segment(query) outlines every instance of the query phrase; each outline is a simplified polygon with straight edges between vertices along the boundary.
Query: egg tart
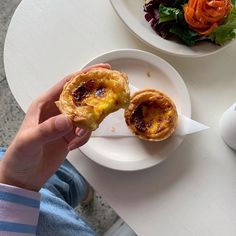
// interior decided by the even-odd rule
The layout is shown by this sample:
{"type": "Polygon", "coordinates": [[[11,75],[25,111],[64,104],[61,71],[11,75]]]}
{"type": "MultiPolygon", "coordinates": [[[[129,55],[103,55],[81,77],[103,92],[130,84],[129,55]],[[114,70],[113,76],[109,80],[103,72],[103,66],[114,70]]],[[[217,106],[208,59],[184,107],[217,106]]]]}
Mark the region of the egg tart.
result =
{"type": "Polygon", "coordinates": [[[168,96],[161,92],[157,90],[150,89],[146,89],[135,93],[131,98],[130,103],[124,114],[126,123],[127,125],[134,134],[141,139],[152,141],[159,141],[164,140],[171,136],[177,127],[178,115],[175,104],[168,96]]]}
{"type": "Polygon", "coordinates": [[[128,78],[126,74],[118,71],[102,68],[94,68],[85,73],[77,74],[69,81],[65,84],[62,92],[59,99],[60,100],[55,103],[61,112],[69,117],[76,126],[92,131],[98,128],[99,125],[105,117],[111,113],[116,111],[121,108],[125,108],[128,106],[130,99],[130,93],[128,83],[128,78]]]}

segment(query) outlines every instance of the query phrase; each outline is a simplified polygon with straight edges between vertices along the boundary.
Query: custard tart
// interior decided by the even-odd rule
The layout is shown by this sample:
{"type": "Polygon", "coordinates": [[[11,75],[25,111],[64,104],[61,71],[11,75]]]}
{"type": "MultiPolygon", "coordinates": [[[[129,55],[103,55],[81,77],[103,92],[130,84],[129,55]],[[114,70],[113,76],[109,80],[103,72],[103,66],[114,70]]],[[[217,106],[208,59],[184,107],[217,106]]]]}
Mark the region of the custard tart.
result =
{"type": "Polygon", "coordinates": [[[131,98],[130,103],[124,114],[126,123],[127,125],[134,134],[141,139],[152,141],[159,141],[164,140],[171,136],[177,127],[178,115],[175,104],[168,96],[161,92],[157,90],[150,89],[146,89],[135,93],[131,98]]]}
{"type": "Polygon", "coordinates": [[[85,73],[83,73],[76,75],[69,81],[65,84],[62,92],[59,99],[60,100],[55,103],[61,112],[69,117],[76,126],[92,131],[98,128],[99,125],[105,117],[111,113],[116,111],[121,108],[125,108],[129,105],[130,97],[130,93],[128,83],[128,78],[126,74],[118,71],[102,68],[94,68],[85,73]]]}

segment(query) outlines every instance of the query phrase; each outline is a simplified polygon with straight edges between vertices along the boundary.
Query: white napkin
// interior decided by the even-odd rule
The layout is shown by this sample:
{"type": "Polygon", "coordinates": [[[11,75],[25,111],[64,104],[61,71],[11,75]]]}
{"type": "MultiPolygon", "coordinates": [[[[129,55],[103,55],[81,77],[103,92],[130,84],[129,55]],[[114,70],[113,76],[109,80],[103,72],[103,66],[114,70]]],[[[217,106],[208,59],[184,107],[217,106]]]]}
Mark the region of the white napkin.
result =
{"type": "MultiPolygon", "coordinates": [[[[113,113],[106,117],[100,125],[98,129],[93,132],[92,133],[92,137],[130,137],[134,136],[127,126],[124,117],[124,111],[125,110],[121,109],[116,112],[113,113]]],[[[178,114],[178,125],[175,131],[174,135],[178,135],[182,136],[193,133],[208,129],[210,127],[205,126],[205,125],[191,119],[181,114],[178,114]]],[[[131,94],[139,90],[130,84],[130,90],[131,94]]]]}
{"type": "MultiPolygon", "coordinates": [[[[98,129],[93,132],[92,135],[94,137],[121,137],[134,136],[126,125],[124,117],[124,110],[120,110],[116,112],[111,114],[107,117],[104,120],[100,125],[98,129]]],[[[174,135],[179,135],[183,136],[189,134],[199,132],[207,129],[210,128],[206,126],[183,115],[179,114],[178,117],[178,125],[175,131],[174,135]]]]}

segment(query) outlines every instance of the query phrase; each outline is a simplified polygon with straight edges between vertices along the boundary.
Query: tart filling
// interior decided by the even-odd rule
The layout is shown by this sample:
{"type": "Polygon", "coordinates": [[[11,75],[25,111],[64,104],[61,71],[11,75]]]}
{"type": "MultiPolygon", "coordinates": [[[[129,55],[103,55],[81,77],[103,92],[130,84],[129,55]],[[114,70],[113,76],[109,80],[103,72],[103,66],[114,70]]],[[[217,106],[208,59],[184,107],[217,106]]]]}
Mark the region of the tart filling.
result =
{"type": "Polygon", "coordinates": [[[68,82],[65,85],[59,99],[56,104],[61,112],[66,115],[69,116],[76,126],[90,130],[95,130],[106,116],[115,111],[121,108],[125,108],[128,106],[130,98],[130,93],[128,85],[128,79],[126,74],[117,71],[101,68],[96,68],[91,70],[86,73],[82,73],[77,75],[68,82]]]}
{"type": "Polygon", "coordinates": [[[143,90],[136,93],[131,97],[130,105],[125,111],[125,117],[126,123],[132,132],[137,136],[142,139],[153,141],[160,141],[168,138],[173,133],[176,128],[177,124],[178,116],[175,104],[168,96],[157,90],[153,90],[149,89],[147,90],[143,90]]]}

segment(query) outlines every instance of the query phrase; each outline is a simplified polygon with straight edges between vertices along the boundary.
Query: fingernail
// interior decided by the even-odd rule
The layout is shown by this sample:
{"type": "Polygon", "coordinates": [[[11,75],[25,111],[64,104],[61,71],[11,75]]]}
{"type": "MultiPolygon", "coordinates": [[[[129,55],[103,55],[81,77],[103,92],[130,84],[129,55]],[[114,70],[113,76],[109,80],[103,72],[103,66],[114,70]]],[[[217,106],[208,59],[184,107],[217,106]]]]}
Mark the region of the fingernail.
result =
{"type": "Polygon", "coordinates": [[[60,115],[56,117],[55,122],[55,128],[59,131],[63,131],[67,130],[70,131],[73,127],[73,126],[70,120],[69,119],[69,118],[64,115],[60,115]]]}
{"type": "Polygon", "coordinates": [[[104,63],[105,66],[109,68],[111,68],[111,65],[107,63],[104,63]]]}

